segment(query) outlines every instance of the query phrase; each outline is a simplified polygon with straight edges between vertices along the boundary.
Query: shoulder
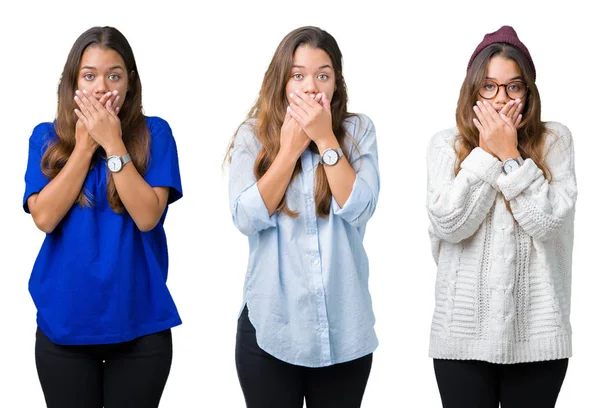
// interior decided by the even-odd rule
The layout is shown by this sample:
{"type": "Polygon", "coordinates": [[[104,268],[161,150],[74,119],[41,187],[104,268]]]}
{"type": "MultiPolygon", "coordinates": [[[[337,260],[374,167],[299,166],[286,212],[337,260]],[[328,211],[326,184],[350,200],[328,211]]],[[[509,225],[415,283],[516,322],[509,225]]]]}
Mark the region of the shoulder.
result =
{"type": "Polygon", "coordinates": [[[147,126],[152,137],[159,134],[166,133],[170,134],[172,137],[172,132],[170,126],[167,121],[162,118],[155,116],[148,116],[145,118],[147,126]]]}
{"type": "Polygon", "coordinates": [[[253,150],[260,149],[261,145],[256,135],[256,118],[252,118],[245,121],[240,125],[236,131],[235,136],[234,143],[234,147],[247,148],[253,150]]]}
{"type": "Polygon", "coordinates": [[[146,117],[146,122],[150,135],[150,143],[151,151],[162,151],[174,148],[176,145],[171,128],[166,120],[156,116],[146,117]]]}
{"type": "Polygon", "coordinates": [[[37,146],[41,147],[45,145],[56,137],[54,126],[53,122],[42,122],[34,127],[31,135],[29,140],[31,145],[37,146]]]}
{"type": "Polygon", "coordinates": [[[359,141],[366,136],[371,136],[375,137],[375,127],[371,119],[367,115],[363,114],[355,114],[348,117],[344,120],[344,126],[348,134],[356,140],[359,141]]]}
{"type": "Polygon", "coordinates": [[[572,142],[572,138],[570,130],[564,125],[558,122],[545,122],[546,132],[545,137],[546,145],[549,149],[553,145],[558,142],[565,143],[569,146],[572,142]]]}
{"type": "Polygon", "coordinates": [[[428,147],[428,151],[437,150],[451,151],[454,152],[454,147],[456,140],[459,135],[458,128],[456,127],[452,127],[438,132],[432,136],[429,142],[428,147]]]}

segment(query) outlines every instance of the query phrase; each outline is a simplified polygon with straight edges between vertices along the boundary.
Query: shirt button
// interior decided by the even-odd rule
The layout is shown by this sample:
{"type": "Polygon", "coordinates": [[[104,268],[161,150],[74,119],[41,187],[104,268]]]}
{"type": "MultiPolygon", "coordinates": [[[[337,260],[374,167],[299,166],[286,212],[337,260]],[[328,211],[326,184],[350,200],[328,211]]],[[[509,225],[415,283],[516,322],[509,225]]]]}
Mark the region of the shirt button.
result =
{"type": "Polygon", "coordinates": [[[317,291],[316,294],[318,297],[322,297],[323,296],[323,292],[321,291],[317,291]]]}
{"type": "Polygon", "coordinates": [[[308,204],[313,204],[314,200],[313,202],[313,199],[309,199],[307,200],[308,204]]]}
{"type": "Polygon", "coordinates": [[[318,259],[314,259],[313,262],[314,265],[318,265],[319,264],[319,260],[318,259]]]}

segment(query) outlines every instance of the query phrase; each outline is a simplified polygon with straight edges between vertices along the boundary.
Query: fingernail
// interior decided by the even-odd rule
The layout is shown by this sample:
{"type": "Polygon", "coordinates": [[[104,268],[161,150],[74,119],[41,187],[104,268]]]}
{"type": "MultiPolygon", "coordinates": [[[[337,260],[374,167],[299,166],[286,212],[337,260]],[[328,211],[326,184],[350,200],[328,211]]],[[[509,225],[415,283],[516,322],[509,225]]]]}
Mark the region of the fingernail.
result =
{"type": "Polygon", "coordinates": [[[292,98],[295,96],[294,93],[290,93],[289,97],[290,96],[292,98]]]}
{"type": "Polygon", "coordinates": [[[482,104],[481,101],[477,101],[476,103],[477,105],[481,105],[482,104]]]}
{"type": "Polygon", "coordinates": [[[76,94],[74,97],[74,100],[78,100],[78,96],[76,94]]]}
{"type": "Polygon", "coordinates": [[[300,90],[298,90],[294,91],[298,94],[300,93],[300,90]]]}
{"type": "Polygon", "coordinates": [[[84,92],[82,93],[87,94],[87,91],[85,90],[82,91],[84,92]]]}
{"type": "Polygon", "coordinates": [[[482,102],[486,105],[488,105],[488,102],[486,101],[482,102]]]}
{"type": "Polygon", "coordinates": [[[78,95],[82,92],[80,90],[76,90],[76,94],[78,95]]]}
{"type": "Polygon", "coordinates": [[[289,104],[286,109],[286,111],[288,111],[289,113],[290,108],[289,104]]]}

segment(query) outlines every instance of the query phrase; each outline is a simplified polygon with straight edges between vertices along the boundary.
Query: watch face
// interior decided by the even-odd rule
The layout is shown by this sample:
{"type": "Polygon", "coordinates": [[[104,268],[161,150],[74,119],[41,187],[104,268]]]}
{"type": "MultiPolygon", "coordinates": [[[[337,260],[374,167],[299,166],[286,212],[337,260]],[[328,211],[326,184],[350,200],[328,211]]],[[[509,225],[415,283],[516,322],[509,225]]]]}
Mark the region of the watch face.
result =
{"type": "Polygon", "coordinates": [[[323,154],[323,160],[325,164],[329,165],[333,165],[337,163],[338,159],[338,154],[332,149],[327,149],[323,154]]]}
{"type": "Polygon", "coordinates": [[[116,172],[120,171],[122,165],[121,162],[120,158],[115,156],[110,156],[107,162],[107,163],[109,170],[113,172],[116,172]]]}
{"type": "Polygon", "coordinates": [[[519,166],[518,161],[510,159],[512,160],[508,160],[504,165],[504,170],[507,174],[519,168],[519,166]]]}

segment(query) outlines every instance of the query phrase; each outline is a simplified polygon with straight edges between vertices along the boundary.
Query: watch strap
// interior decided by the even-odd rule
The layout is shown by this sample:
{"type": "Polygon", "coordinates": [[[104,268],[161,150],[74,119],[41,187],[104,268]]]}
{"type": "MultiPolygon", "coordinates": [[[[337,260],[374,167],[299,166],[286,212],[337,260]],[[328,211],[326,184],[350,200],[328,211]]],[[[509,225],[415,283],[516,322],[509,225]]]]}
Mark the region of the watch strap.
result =
{"type": "Polygon", "coordinates": [[[123,166],[131,161],[131,157],[129,153],[123,154],[120,158],[123,166]]]}

